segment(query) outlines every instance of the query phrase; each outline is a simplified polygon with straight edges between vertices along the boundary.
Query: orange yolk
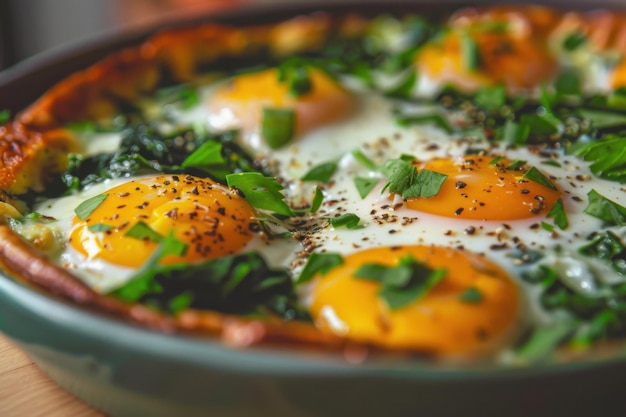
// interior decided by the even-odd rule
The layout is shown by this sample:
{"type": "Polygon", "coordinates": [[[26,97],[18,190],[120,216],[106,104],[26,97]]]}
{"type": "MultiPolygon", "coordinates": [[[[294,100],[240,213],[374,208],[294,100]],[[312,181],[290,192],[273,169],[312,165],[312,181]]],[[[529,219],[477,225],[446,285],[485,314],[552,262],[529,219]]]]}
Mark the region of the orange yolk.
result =
{"type": "Polygon", "coordinates": [[[557,62],[549,53],[545,46],[529,37],[518,37],[497,31],[470,30],[466,33],[456,30],[449,30],[442,39],[430,41],[417,53],[416,64],[420,72],[439,82],[450,82],[464,90],[474,90],[484,86],[504,84],[510,92],[536,87],[543,81],[551,79],[558,71],[557,62]],[[478,50],[478,57],[475,67],[470,67],[465,56],[463,37],[470,37],[478,50]]]}
{"type": "Polygon", "coordinates": [[[426,198],[408,198],[405,202],[406,208],[447,217],[478,220],[513,220],[548,214],[554,203],[562,196],[560,191],[523,177],[525,169],[506,169],[512,162],[504,159],[496,164],[490,163],[495,158],[482,156],[468,156],[460,160],[454,160],[445,158],[432,160],[417,167],[448,175],[437,195],[426,198]]]}
{"type": "Polygon", "coordinates": [[[82,220],[75,216],[70,241],[73,247],[87,257],[100,259],[125,267],[138,267],[145,263],[158,245],[157,239],[128,236],[128,231],[141,222],[163,237],[173,231],[176,238],[187,245],[187,251],[183,257],[168,257],[165,263],[185,261],[190,262],[219,257],[238,252],[251,240],[259,225],[253,220],[256,216],[255,210],[235,192],[213,181],[185,175],[165,175],[129,181],[106,192],[107,196],[97,208],[82,220]]]}
{"type": "Polygon", "coordinates": [[[622,87],[626,87],[626,59],[622,59],[618,65],[614,67],[612,71],[611,80],[611,86],[614,90],[622,87]]]}
{"type": "Polygon", "coordinates": [[[354,111],[356,102],[353,96],[328,75],[320,70],[312,69],[308,70],[311,83],[311,90],[301,96],[295,96],[290,93],[288,83],[279,81],[278,72],[275,68],[239,76],[219,87],[211,99],[209,106],[210,112],[214,115],[210,119],[215,128],[223,128],[234,127],[227,125],[234,119],[238,125],[248,132],[256,132],[260,130],[263,108],[270,108],[293,109],[295,113],[295,136],[299,136],[316,128],[343,119],[354,111]]]}
{"type": "Polygon", "coordinates": [[[517,287],[504,271],[481,256],[465,251],[442,247],[421,246],[383,247],[366,250],[345,257],[343,264],[316,278],[312,292],[311,314],[320,329],[358,342],[371,344],[391,349],[415,350],[436,355],[472,353],[488,349],[510,334],[518,314],[519,298],[517,287]],[[446,268],[446,275],[431,290],[408,305],[392,311],[378,293],[382,287],[378,282],[355,278],[354,274],[363,264],[374,263],[389,266],[397,266],[400,260],[408,255],[432,268],[446,268]],[[471,289],[481,295],[478,300],[464,300],[463,295],[471,289]]]}

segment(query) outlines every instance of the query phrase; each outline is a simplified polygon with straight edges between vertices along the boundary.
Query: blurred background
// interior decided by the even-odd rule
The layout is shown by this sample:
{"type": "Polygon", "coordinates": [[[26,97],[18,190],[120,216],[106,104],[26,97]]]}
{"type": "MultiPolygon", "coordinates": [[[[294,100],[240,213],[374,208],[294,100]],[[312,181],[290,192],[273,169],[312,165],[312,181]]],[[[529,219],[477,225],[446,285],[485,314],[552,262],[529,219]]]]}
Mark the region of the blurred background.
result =
{"type": "MultiPolygon", "coordinates": [[[[0,70],[5,69],[35,54],[102,33],[126,28],[153,24],[160,20],[165,20],[175,15],[185,16],[205,14],[243,7],[253,3],[282,3],[289,4],[325,1],[331,3],[347,0],[0,0],[0,70]]],[[[582,3],[590,8],[601,4],[626,7],[626,0],[534,0],[535,4],[544,4],[569,6],[582,3]]],[[[462,4],[491,2],[523,3],[527,0],[393,0],[391,1],[450,3],[462,4]]],[[[369,2],[377,0],[351,0],[359,2],[369,2]]]]}
{"type": "Polygon", "coordinates": [[[86,37],[95,36],[100,33],[127,27],[146,25],[165,19],[174,14],[179,15],[205,14],[244,6],[250,3],[277,3],[281,0],[0,0],[0,70],[5,69],[31,56],[86,37]]]}

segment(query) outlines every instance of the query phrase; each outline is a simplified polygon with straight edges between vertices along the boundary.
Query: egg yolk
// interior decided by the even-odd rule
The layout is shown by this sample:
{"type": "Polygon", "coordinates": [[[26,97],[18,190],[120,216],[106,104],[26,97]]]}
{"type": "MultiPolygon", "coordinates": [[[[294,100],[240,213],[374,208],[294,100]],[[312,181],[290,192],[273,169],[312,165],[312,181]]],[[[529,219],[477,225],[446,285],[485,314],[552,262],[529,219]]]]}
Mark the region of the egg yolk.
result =
{"type": "MultiPolygon", "coordinates": [[[[515,36],[505,30],[468,30],[455,30],[451,29],[444,34],[443,38],[431,41],[422,47],[416,57],[416,64],[419,72],[439,82],[450,82],[464,90],[474,90],[484,86],[504,84],[510,92],[538,86],[541,82],[552,78],[558,72],[558,63],[542,43],[529,36],[515,36]]],[[[494,22],[495,26],[506,22],[494,22]]]]}
{"type": "Polygon", "coordinates": [[[94,210],[82,219],[75,215],[70,240],[71,245],[88,258],[97,258],[125,267],[138,267],[145,263],[158,245],[158,236],[166,237],[172,230],[175,238],[187,245],[186,253],[182,256],[167,257],[164,263],[185,261],[190,262],[219,257],[239,252],[251,240],[259,225],[255,222],[256,212],[247,202],[234,191],[210,180],[186,175],[164,175],[134,180],[106,191],[106,197],[94,210]],[[142,232],[146,225],[154,234],[142,232]],[[138,227],[140,233],[128,232],[138,227]]]}
{"type": "Polygon", "coordinates": [[[626,87],[626,59],[622,59],[619,64],[614,67],[611,74],[610,79],[611,87],[616,90],[617,89],[626,87]]]}
{"type": "Polygon", "coordinates": [[[209,107],[210,113],[209,124],[218,129],[241,127],[245,133],[258,133],[261,128],[263,108],[291,109],[295,113],[295,138],[318,127],[341,120],[354,111],[356,102],[353,96],[328,75],[322,71],[310,68],[307,73],[312,87],[307,92],[298,96],[291,94],[288,82],[280,81],[277,68],[238,76],[218,87],[210,100],[209,107]]]}
{"type": "Polygon", "coordinates": [[[472,353],[489,349],[511,333],[518,314],[519,298],[517,287],[503,270],[483,257],[469,252],[442,247],[417,245],[413,246],[375,248],[355,253],[344,258],[344,263],[315,279],[310,310],[316,324],[321,330],[359,342],[371,344],[389,349],[412,350],[437,355],[472,353]],[[354,278],[355,273],[363,264],[372,263],[388,266],[395,266],[407,255],[433,269],[445,268],[445,277],[428,291],[410,304],[392,311],[380,295],[381,284],[373,281],[354,278]],[[467,297],[470,292],[475,297],[467,297]]]}
{"type": "Polygon", "coordinates": [[[539,215],[546,215],[555,203],[562,195],[556,186],[544,174],[544,177],[554,188],[524,177],[527,166],[510,169],[512,162],[505,159],[495,162],[495,158],[482,156],[467,156],[459,160],[446,158],[434,159],[417,167],[448,175],[437,195],[430,197],[407,198],[404,205],[411,209],[447,217],[478,220],[512,220],[528,218],[539,215]]]}

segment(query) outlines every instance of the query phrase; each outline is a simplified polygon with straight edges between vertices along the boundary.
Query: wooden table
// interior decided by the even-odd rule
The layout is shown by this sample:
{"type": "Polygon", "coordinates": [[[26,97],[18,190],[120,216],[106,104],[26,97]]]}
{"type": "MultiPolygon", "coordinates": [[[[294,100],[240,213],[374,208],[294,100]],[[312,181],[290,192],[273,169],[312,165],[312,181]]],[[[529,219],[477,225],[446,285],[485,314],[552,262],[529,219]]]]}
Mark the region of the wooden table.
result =
{"type": "Polygon", "coordinates": [[[85,404],[64,390],[51,380],[19,349],[0,334],[0,417],[103,417],[103,415],[85,404]]]}

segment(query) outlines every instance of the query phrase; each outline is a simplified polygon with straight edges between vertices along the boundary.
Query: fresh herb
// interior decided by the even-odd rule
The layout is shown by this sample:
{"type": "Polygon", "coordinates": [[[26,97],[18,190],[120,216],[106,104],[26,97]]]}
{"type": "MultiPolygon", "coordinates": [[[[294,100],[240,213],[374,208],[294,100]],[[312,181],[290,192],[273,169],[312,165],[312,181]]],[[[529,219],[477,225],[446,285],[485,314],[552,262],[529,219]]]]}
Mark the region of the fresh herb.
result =
{"type": "Polygon", "coordinates": [[[502,157],[504,156],[499,156],[492,159],[488,162],[488,164],[493,165],[497,165],[506,158],[502,157]]]}
{"type": "Polygon", "coordinates": [[[480,88],[474,97],[474,102],[478,107],[488,111],[496,111],[501,109],[506,103],[506,89],[504,85],[500,85],[496,86],[488,86],[480,88]]]}
{"type": "Polygon", "coordinates": [[[5,109],[4,110],[0,110],[0,124],[4,124],[8,122],[9,121],[11,117],[11,113],[9,110],[5,109]]]}
{"type": "Polygon", "coordinates": [[[328,219],[330,224],[330,225],[335,228],[345,227],[349,229],[358,229],[364,227],[359,224],[360,218],[356,214],[350,213],[345,213],[338,217],[328,219]]]}
{"type": "Polygon", "coordinates": [[[363,166],[369,170],[372,171],[378,171],[379,168],[377,164],[365,155],[360,149],[356,148],[352,152],[353,157],[363,166]]]}
{"type": "Polygon", "coordinates": [[[542,116],[534,114],[523,114],[520,118],[520,123],[529,126],[530,135],[539,136],[548,136],[558,133],[558,128],[559,120],[552,117],[548,114],[542,116]]]}
{"type": "Polygon", "coordinates": [[[380,180],[379,178],[363,177],[355,177],[354,182],[358,192],[361,198],[365,198],[376,186],[380,180]]]}
{"type": "Polygon", "coordinates": [[[626,224],[626,208],[612,201],[601,195],[596,190],[592,190],[587,194],[589,202],[588,205],[584,210],[585,213],[602,220],[609,225],[613,225],[622,226],[626,224]]]}
{"type": "Polygon", "coordinates": [[[201,177],[210,177],[224,184],[226,174],[241,172],[258,171],[252,158],[235,142],[236,131],[228,131],[213,135],[197,129],[183,129],[164,134],[153,126],[139,125],[123,131],[120,145],[116,151],[86,157],[76,154],[68,154],[68,167],[59,177],[58,182],[47,187],[46,196],[53,197],[80,190],[87,186],[109,179],[145,174],[162,173],[172,173],[189,174],[201,177]]]}
{"type": "Polygon", "coordinates": [[[324,196],[322,190],[318,187],[316,187],[314,195],[309,212],[314,213],[318,211],[321,206],[323,202],[324,196]]]}
{"type": "Polygon", "coordinates": [[[229,256],[196,264],[180,263],[162,265],[158,262],[167,255],[175,255],[171,251],[163,250],[164,245],[170,245],[172,237],[167,237],[159,246],[152,260],[124,286],[116,290],[113,294],[126,301],[143,303],[171,313],[176,313],[185,308],[217,311],[229,314],[274,314],[286,319],[308,319],[308,316],[298,304],[292,281],[287,271],[270,268],[258,253],[253,252],[229,256]]]}
{"type": "Polygon", "coordinates": [[[567,218],[566,212],[564,208],[562,199],[560,197],[553,205],[550,211],[547,216],[549,218],[554,218],[555,224],[562,230],[566,230],[569,226],[569,222],[567,218]]]}
{"type": "Polygon", "coordinates": [[[124,235],[130,237],[140,240],[156,242],[160,242],[163,238],[163,236],[157,232],[153,230],[150,226],[143,222],[139,221],[126,231],[124,235]]]}
{"type": "Polygon", "coordinates": [[[332,253],[316,253],[311,254],[296,281],[297,284],[301,284],[309,281],[317,274],[324,275],[334,268],[343,264],[344,262],[340,254],[332,253]]]}
{"type": "Polygon", "coordinates": [[[295,111],[291,109],[275,108],[266,108],[263,109],[261,132],[262,136],[270,147],[273,149],[277,149],[282,147],[291,141],[294,136],[295,132],[296,115],[295,111]]]}
{"type": "Polygon", "coordinates": [[[622,240],[613,232],[609,230],[602,232],[596,232],[592,237],[591,242],[578,249],[580,254],[610,262],[614,270],[623,276],[626,276],[626,246],[622,240]]]}
{"type": "Polygon", "coordinates": [[[98,224],[93,224],[87,227],[90,232],[96,233],[101,232],[105,232],[112,229],[114,227],[113,226],[101,223],[96,223],[98,224]]]}
{"type": "Polygon", "coordinates": [[[541,224],[542,229],[543,229],[549,232],[553,232],[554,231],[554,227],[552,224],[542,221],[541,224]]]}
{"type": "Polygon", "coordinates": [[[199,103],[200,97],[199,91],[197,87],[189,84],[183,84],[175,86],[164,88],[157,91],[157,99],[160,103],[167,104],[175,104],[184,110],[190,109],[199,103]]]}
{"type": "Polygon", "coordinates": [[[568,35],[563,41],[563,45],[564,49],[571,52],[577,49],[581,46],[587,41],[587,37],[583,32],[575,31],[568,35]]]}
{"type": "Polygon", "coordinates": [[[396,310],[406,306],[425,295],[446,276],[447,272],[444,268],[432,269],[424,264],[417,261],[410,255],[400,259],[398,266],[390,266],[374,263],[363,264],[353,275],[356,279],[363,279],[377,282],[381,284],[379,295],[386,303],[391,310],[396,310]]]}
{"type": "Polygon", "coordinates": [[[558,345],[567,340],[568,336],[572,335],[579,324],[575,321],[566,321],[559,323],[534,329],[523,344],[516,349],[515,356],[516,360],[523,363],[534,363],[546,359],[554,350],[558,345]]]}
{"type": "Polygon", "coordinates": [[[470,287],[459,296],[459,300],[466,303],[477,304],[484,300],[484,294],[478,289],[474,287],[470,287]]]}
{"type": "Polygon", "coordinates": [[[524,160],[517,159],[513,161],[504,168],[507,170],[517,170],[527,164],[527,162],[528,161],[524,160]]]}
{"type": "Polygon", "coordinates": [[[406,99],[411,97],[417,80],[417,73],[414,71],[410,71],[408,75],[395,87],[385,92],[385,96],[392,98],[406,99]]]}
{"type": "Polygon", "coordinates": [[[526,143],[531,131],[531,127],[526,123],[517,123],[509,119],[508,118],[502,129],[501,137],[504,142],[516,145],[522,145],[526,144],[526,143]]]}
{"type": "Polygon", "coordinates": [[[281,63],[278,68],[278,78],[279,82],[287,84],[290,95],[294,97],[299,97],[305,95],[311,91],[313,87],[309,69],[310,63],[300,58],[295,57],[286,60],[281,63]]]}
{"type": "Polygon", "coordinates": [[[578,72],[574,70],[566,70],[560,73],[558,77],[554,83],[554,88],[558,94],[567,95],[580,95],[582,92],[582,81],[580,76],[578,72]]]}
{"type": "Polygon", "coordinates": [[[480,69],[481,61],[480,48],[472,36],[468,33],[464,33],[461,37],[461,49],[462,61],[466,70],[470,71],[476,71],[480,69]]]}
{"type": "Polygon", "coordinates": [[[334,174],[338,168],[338,164],[334,161],[329,161],[331,162],[326,162],[313,167],[300,179],[303,181],[313,181],[325,183],[328,183],[330,179],[334,174]]]}
{"type": "Polygon", "coordinates": [[[412,163],[399,158],[387,161],[384,165],[383,172],[388,179],[381,192],[384,192],[388,187],[390,192],[401,195],[404,198],[409,198],[422,197],[427,198],[437,195],[446,179],[447,175],[424,169],[419,171],[416,168],[412,163]]]}
{"type": "Polygon", "coordinates": [[[594,128],[601,130],[619,131],[625,129],[626,129],[626,114],[622,111],[617,111],[601,110],[585,108],[580,108],[577,112],[582,118],[589,120],[594,128]]]}
{"type": "Polygon", "coordinates": [[[253,172],[246,172],[227,175],[226,180],[229,187],[234,187],[241,191],[245,196],[246,200],[253,206],[258,209],[265,210],[284,216],[291,216],[294,214],[290,207],[284,201],[284,195],[280,192],[283,188],[274,177],[267,177],[259,173],[253,172]]]}
{"type": "Polygon", "coordinates": [[[108,196],[108,194],[99,194],[88,199],[84,201],[77,206],[74,211],[78,218],[82,220],[86,219],[90,215],[101,205],[108,196]]]}
{"type": "Polygon", "coordinates": [[[626,138],[622,137],[611,137],[600,139],[586,143],[574,144],[568,151],[582,158],[587,161],[591,161],[590,169],[595,174],[599,175],[603,178],[614,181],[622,182],[626,182],[626,138]]]}
{"type": "Polygon", "coordinates": [[[541,171],[534,167],[532,167],[524,173],[523,178],[536,182],[553,190],[557,190],[556,186],[551,182],[549,178],[544,175],[541,171]]]}
{"type": "Polygon", "coordinates": [[[399,125],[404,127],[412,125],[432,124],[438,127],[447,133],[452,134],[455,130],[446,117],[441,114],[437,113],[433,113],[431,114],[407,115],[396,115],[396,123],[399,125]]]}

